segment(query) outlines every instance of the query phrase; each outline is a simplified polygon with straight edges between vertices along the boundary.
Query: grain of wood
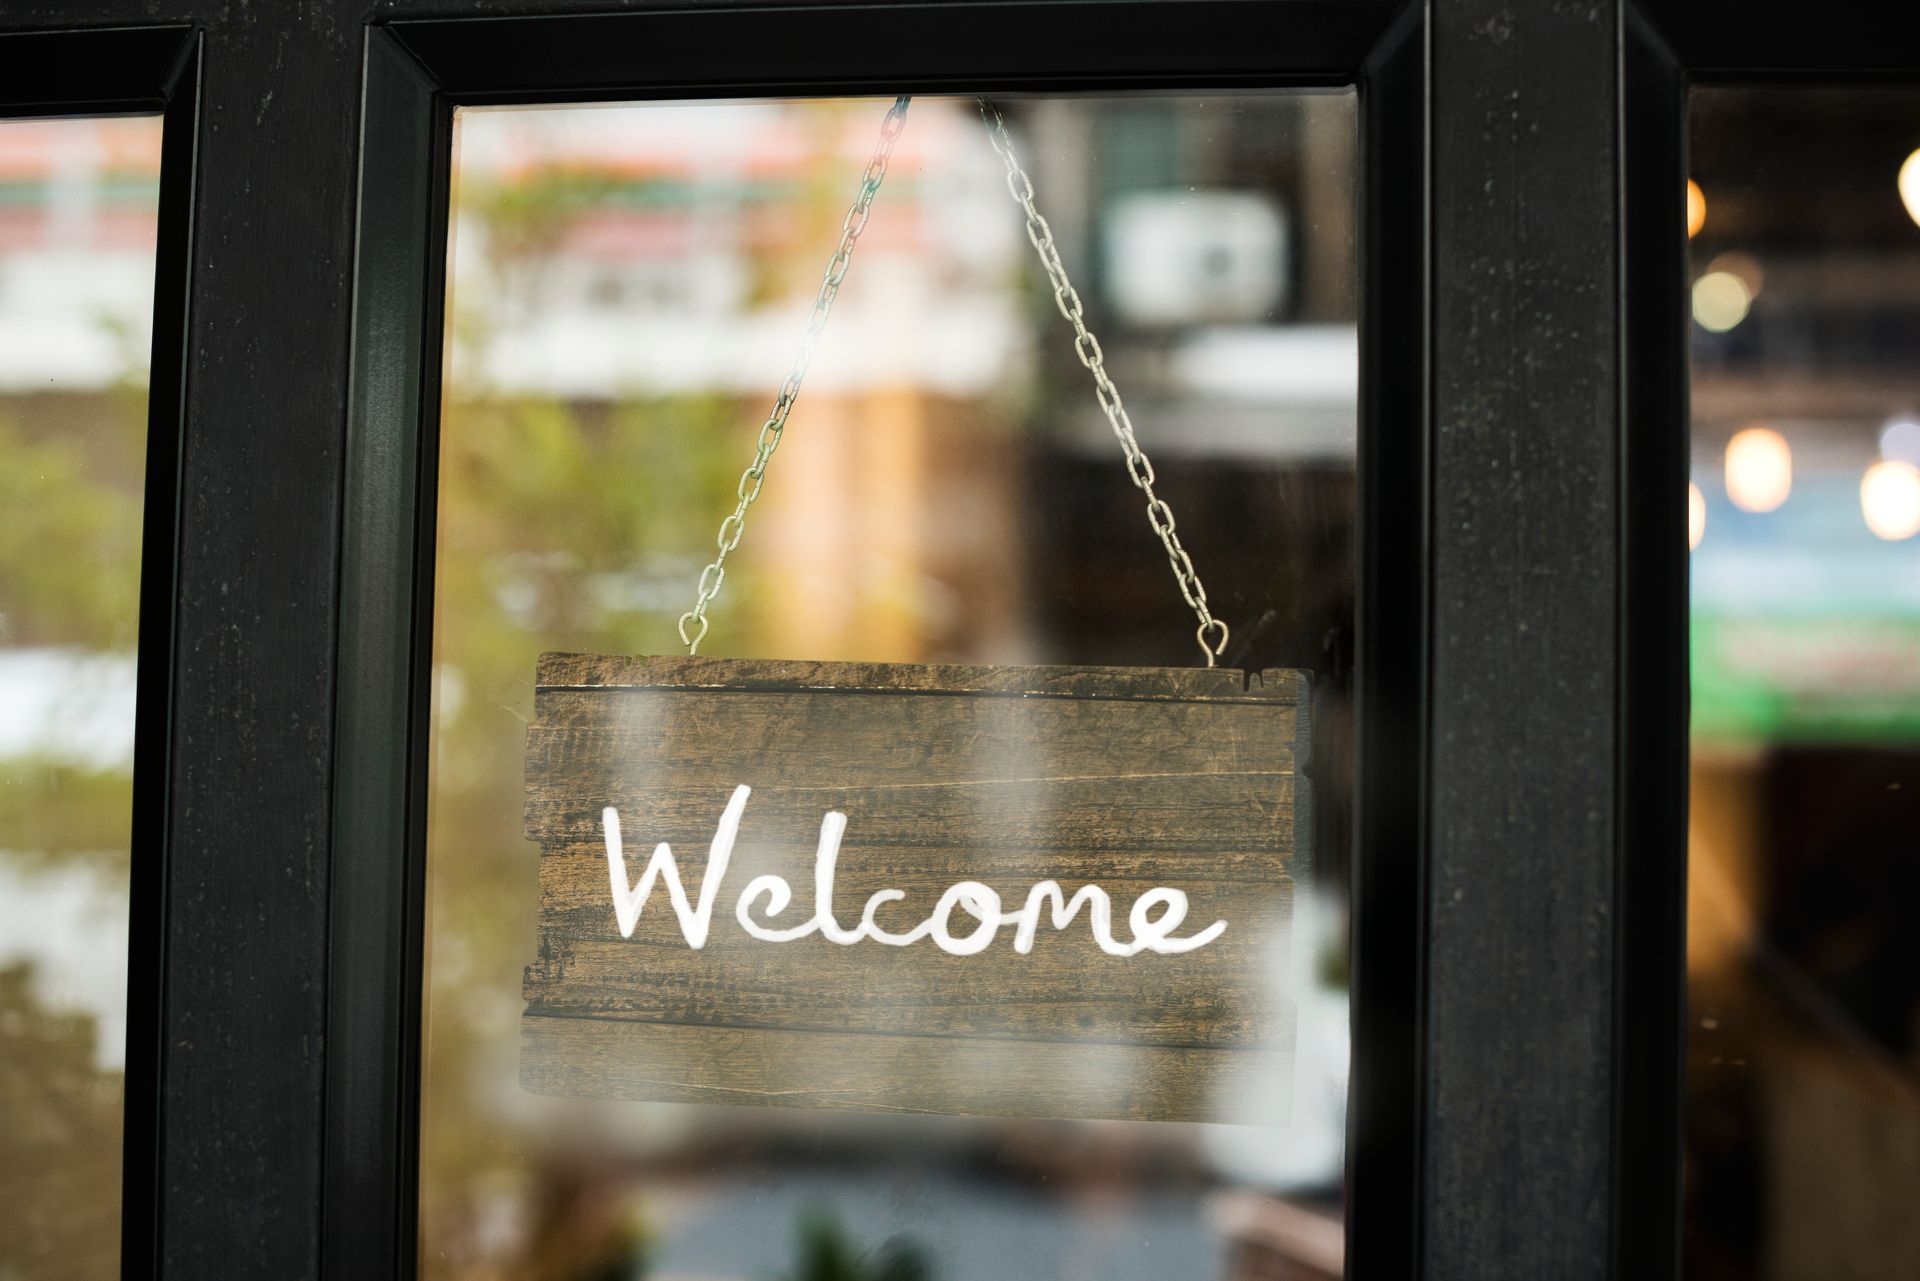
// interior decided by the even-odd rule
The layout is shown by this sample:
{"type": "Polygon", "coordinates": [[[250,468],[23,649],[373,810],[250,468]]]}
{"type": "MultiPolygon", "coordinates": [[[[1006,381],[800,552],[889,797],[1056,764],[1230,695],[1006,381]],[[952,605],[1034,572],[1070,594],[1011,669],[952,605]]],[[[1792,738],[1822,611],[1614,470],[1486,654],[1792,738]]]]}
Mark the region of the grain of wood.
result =
{"type": "Polygon", "coordinates": [[[628,1023],[528,1015],[523,1021],[522,1083],[534,1092],[647,1101],[739,1104],[901,1113],[1206,1121],[1275,1125],[1288,1121],[1292,1049],[1220,1050],[1088,1042],[1020,1043],[994,1039],[913,1037],[628,1023]]]}

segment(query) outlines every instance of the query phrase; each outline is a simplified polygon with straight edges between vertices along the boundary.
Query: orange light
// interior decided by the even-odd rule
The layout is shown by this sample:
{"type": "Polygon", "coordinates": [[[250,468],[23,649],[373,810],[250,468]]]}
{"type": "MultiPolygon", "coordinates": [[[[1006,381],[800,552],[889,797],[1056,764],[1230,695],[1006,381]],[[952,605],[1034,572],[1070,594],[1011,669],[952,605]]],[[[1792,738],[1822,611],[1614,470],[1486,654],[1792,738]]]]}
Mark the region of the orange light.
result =
{"type": "Polygon", "coordinates": [[[1706,202],[1703,191],[1695,181],[1689,179],[1686,185],[1686,210],[1687,232],[1690,240],[1697,235],[1704,225],[1707,211],[1706,202]]]}
{"type": "Polygon", "coordinates": [[[1907,211],[1916,224],[1920,224],[1920,149],[1916,149],[1904,161],[1898,175],[1898,189],[1907,211]]]}
{"type": "Polygon", "coordinates": [[[1688,485],[1688,545],[1690,551],[1697,549],[1701,542],[1706,528],[1707,514],[1704,497],[1698,485],[1690,481],[1688,485]]]}

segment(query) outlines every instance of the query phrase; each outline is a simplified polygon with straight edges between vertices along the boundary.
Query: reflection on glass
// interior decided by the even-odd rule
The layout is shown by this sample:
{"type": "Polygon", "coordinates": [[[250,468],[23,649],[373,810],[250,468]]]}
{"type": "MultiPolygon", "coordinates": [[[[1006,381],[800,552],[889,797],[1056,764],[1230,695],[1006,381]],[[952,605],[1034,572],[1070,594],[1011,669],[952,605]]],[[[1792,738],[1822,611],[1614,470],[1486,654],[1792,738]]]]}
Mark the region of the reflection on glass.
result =
{"type": "Polygon", "coordinates": [[[160,136],[157,119],[0,121],[0,1277],[118,1278],[134,685],[147,371],[160,136]]]}
{"type": "Polygon", "coordinates": [[[1920,446],[1920,228],[1908,214],[1920,96],[1906,90],[1706,89],[1693,96],[1692,167],[1712,211],[1692,243],[1695,272],[1739,273],[1752,305],[1724,326],[1695,312],[1691,480],[1701,498],[1692,557],[1692,796],[1689,841],[1686,1275],[1696,1280],[1920,1277],[1920,958],[1920,473],[1911,470],[1920,446]]]}
{"type": "MultiPolygon", "coordinates": [[[[1297,887],[1290,994],[1300,1029],[1287,1127],[1045,1121],[588,1101],[533,1096],[518,1083],[523,969],[535,955],[539,850],[522,838],[523,757],[540,652],[679,654],[676,632],[806,317],[887,101],[752,102],[462,111],[458,126],[448,365],[440,472],[421,1191],[421,1269],[428,1278],[1223,1277],[1338,1276],[1346,1062],[1345,903],[1355,401],[1352,94],[1008,100],[1012,135],[1214,605],[1234,630],[1227,665],[1312,667],[1321,685],[1314,769],[1318,863],[1288,868],[1297,887]]],[[[970,100],[917,98],[742,545],[730,560],[702,654],[907,663],[1192,665],[1195,633],[970,100]]]]}

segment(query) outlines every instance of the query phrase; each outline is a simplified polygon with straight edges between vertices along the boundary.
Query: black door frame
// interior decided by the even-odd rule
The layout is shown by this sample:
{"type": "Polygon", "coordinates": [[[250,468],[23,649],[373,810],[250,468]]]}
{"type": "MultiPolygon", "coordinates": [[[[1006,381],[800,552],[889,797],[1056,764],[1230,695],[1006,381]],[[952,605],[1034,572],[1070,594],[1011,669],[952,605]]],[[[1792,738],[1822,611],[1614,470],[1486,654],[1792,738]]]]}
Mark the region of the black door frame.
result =
{"type": "Polygon", "coordinates": [[[140,634],[123,1273],[132,1276],[402,1277],[413,1269],[426,614],[449,110],[454,103],[736,93],[1357,83],[1363,107],[1363,396],[1350,1253],[1354,1276],[1670,1276],[1677,1257],[1685,778],[1685,242],[1680,213],[1686,86],[1697,81],[1915,79],[1920,70],[1920,13],[1863,0],[1807,6],[1770,0],[1601,0],[1590,8],[1462,0],[977,0],[865,6],[574,0],[508,0],[476,19],[448,0],[325,0],[301,7],[162,0],[0,2],[0,115],[165,110],[165,130],[140,634]]]}
{"type": "Polygon", "coordinates": [[[1688,751],[1687,560],[1681,553],[1685,522],[1679,495],[1689,472],[1688,257],[1681,200],[1687,173],[1687,98],[1692,86],[1770,83],[1920,83],[1920,7],[1850,0],[1815,7],[1800,0],[1625,0],[1621,14],[1619,138],[1623,426],[1619,456],[1620,634],[1619,844],[1616,855],[1614,1021],[1617,1030],[1613,1170],[1615,1277],[1670,1276],[1679,1272],[1685,1031],[1686,828],[1688,751]]]}
{"type": "Polygon", "coordinates": [[[1386,822],[1359,822],[1355,916],[1369,922],[1355,944],[1356,1037],[1350,1242],[1357,1267],[1396,1273],[1410,1268],[1418,1118],[1413,1109],[1418,967],[1417,752],[1400,730],[1419,718],[1420,548],[1425,503],[1419,451],[1423,374],[1420,23],[1388,3],[1141,0],[1098,8],[1101,39],[1087,41],[1090,7],[1070,0],[987,0],[971,4],[753,8],[723,6],[592,17],[394,20],[369,32],[354,337],[355,375],[347,446],[340,669],[360,676],[338,688],[330,1043],[343,1066],[330,1075],[325,1272],[343,1279],[411,1263],[417,1154],[418,1027],[433,506],[437,389],[451,111],[475,103],[913,92],[1360,84],[1367,135],[1368,245],[1404,270],[1367,273],[1363,350],[1362,581],[1360,737],[1396,748],[1365,755],[1359,786],[1386,822]]]}

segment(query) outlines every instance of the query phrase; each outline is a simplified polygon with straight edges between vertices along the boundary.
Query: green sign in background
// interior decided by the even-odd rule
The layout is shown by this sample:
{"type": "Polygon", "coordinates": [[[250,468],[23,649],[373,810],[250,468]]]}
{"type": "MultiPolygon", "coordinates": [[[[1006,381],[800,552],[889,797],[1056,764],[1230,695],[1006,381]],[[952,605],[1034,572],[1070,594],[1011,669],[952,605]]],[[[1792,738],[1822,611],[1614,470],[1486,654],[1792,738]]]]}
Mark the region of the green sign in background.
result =
{"type": "Polygon", "coordinates": [[[1863,612],[1796,615],[1744,615],[1695,612],[1691,625],[1692,731],[1695,742],[1920,743],[1920,615],[1863,612]]]}

